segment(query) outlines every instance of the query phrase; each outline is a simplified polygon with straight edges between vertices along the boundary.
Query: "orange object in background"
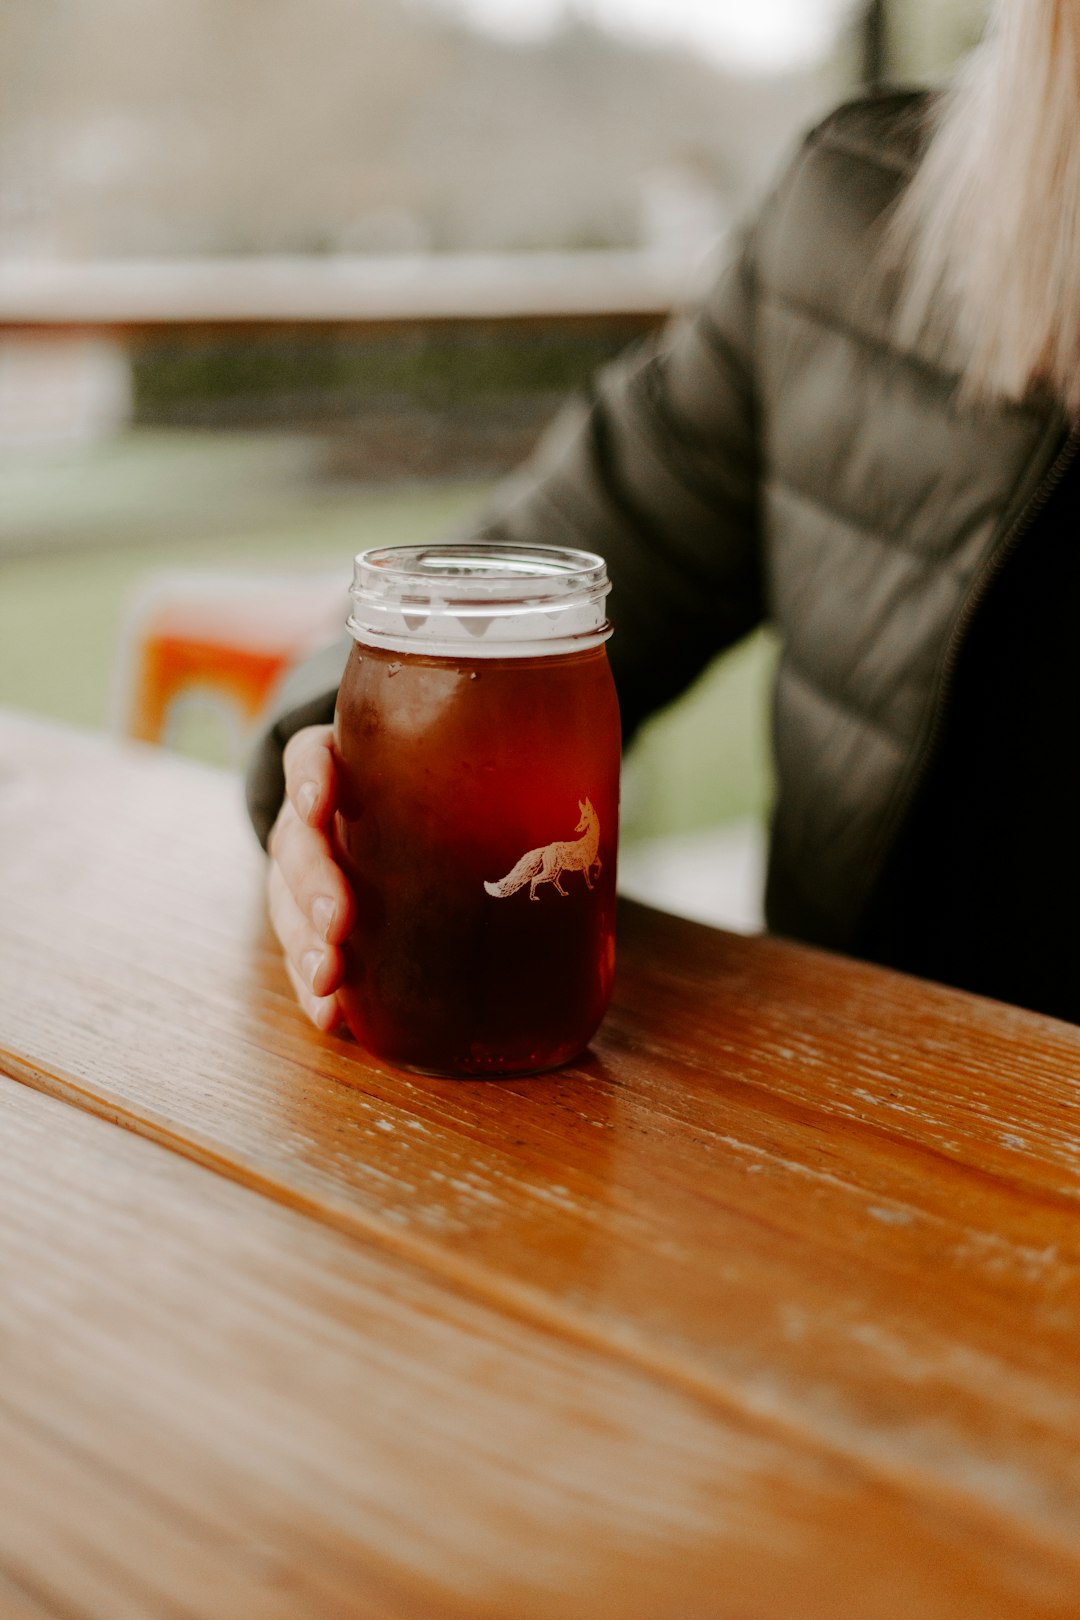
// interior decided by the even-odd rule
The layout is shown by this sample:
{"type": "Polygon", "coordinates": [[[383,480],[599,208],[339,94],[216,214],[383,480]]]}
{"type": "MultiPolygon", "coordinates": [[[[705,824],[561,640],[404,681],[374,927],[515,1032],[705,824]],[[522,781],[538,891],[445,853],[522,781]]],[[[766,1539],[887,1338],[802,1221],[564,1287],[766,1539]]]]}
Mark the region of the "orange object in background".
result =
{"type": "Polygon", "coordinates": [[[174,743],[181,721],[195,709],[210,711],[227,732],[231,763],[237,763],[249,733],[267,707],[280,680],[296,662],[341,631],[348,606],[341,574],[265,577],[172,571],[155,575],[145,583],[129,611],[119,659],[114,709],[117,729],[136,739],[167,745],[174,743]]]}

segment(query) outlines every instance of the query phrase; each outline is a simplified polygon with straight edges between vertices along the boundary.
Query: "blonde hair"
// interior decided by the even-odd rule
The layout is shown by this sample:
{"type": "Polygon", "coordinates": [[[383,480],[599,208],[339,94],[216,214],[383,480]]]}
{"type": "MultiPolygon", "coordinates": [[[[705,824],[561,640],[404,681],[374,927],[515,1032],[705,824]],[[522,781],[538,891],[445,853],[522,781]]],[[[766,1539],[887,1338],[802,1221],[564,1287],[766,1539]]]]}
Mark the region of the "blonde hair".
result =
{"type": "Polygon", "coordinates": [[[892,224],[891,245],[906,265],[899,309],[899,337],[910,346],[924,345],[931,333],[945,334],[961,370],[961,396],[969,402],[993,398],[1020,399],[1036,384],[1050,388],[1074,418],[1080,417],[1080,0],[999,0],[987,33],[941,101],[933,137],[892,224]]]}

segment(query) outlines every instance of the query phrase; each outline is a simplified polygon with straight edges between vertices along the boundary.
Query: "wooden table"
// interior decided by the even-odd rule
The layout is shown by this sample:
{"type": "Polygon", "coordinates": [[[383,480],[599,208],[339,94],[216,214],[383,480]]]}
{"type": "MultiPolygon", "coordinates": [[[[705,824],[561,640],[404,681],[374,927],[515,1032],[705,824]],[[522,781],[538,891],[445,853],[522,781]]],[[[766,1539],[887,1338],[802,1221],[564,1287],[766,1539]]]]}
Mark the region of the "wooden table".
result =
{"type": "Polygon", "coordinates": [[[616,1004],[588,1060],[559,1074],[508,1083],[438,1081],[395,1073],[308,1027],[294,1006],[262,913],[261,866],[233,779],[161,756],[7,716],[0,727],[0,1616],[14,1617],[259,1617],[622,1617],[961,1620],[1080,1614],[1080,1030],[772,940],[735,938],[633,906],[624,912],[616,1004]]]}

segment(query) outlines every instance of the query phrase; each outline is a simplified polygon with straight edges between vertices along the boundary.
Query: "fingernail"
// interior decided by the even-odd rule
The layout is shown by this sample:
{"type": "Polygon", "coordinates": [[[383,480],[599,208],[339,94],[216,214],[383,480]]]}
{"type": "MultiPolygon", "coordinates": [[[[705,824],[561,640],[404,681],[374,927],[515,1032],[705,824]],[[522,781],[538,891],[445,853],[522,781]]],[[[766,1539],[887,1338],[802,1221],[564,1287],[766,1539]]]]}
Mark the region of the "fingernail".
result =
{"type": "Polygon", "coordinates": [[[310,781],[306,781],[300,787],[297,794],[297,808],[303,820],[309,820],[316,804],[318,796],[318,790],[316,784],[310,781]]]}
{"type": "Polygon", "coordinates": [[[305,953],[301,960],[301,975],[314,992],[315,986],[315,979],[323,963],[324,955],[320,950],[312,949],[305,953]]]}
{"type": "Polygon", "coordinates": [[[319,896],[312,904],[312,917],[315,927],[324,939],[328,939],[336,914],[336,903],[327,896],[319,896]]]}

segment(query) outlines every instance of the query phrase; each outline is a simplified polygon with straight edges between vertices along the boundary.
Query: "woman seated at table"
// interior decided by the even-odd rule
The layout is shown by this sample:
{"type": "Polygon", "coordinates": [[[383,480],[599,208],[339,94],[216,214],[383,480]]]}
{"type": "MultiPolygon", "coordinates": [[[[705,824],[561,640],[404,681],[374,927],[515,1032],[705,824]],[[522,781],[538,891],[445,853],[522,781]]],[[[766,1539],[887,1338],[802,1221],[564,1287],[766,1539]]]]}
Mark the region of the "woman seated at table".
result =
{"type": "MultiPolygon", "coordinates": [[[[770,929],[1080,1022],[1080,855],[1080,776],[1073,730],[1080,705],[1080,440],[1070,430],[1080,417],[1080,0],[1004,0],[984,42],[946,97],[888,93],[842,108],[814,131],[765,203],[703,307],[599,376],[591,396],[568,406],[531,459],[476,521],[472,536],[599,550],[613,578],[611,655],[627,732],[683,690],[715,655],[768,619],[782,638],[773,735],[777,785],[766,901],[770,929]]],[[[351,901],[326,836],[335,796],[329,727],[343,647],[298,671],[251,765],[248,800],[261,838],[271,835],[270,909],[300,1002],[320,1027],[332,1027],[351,901]]]]}

